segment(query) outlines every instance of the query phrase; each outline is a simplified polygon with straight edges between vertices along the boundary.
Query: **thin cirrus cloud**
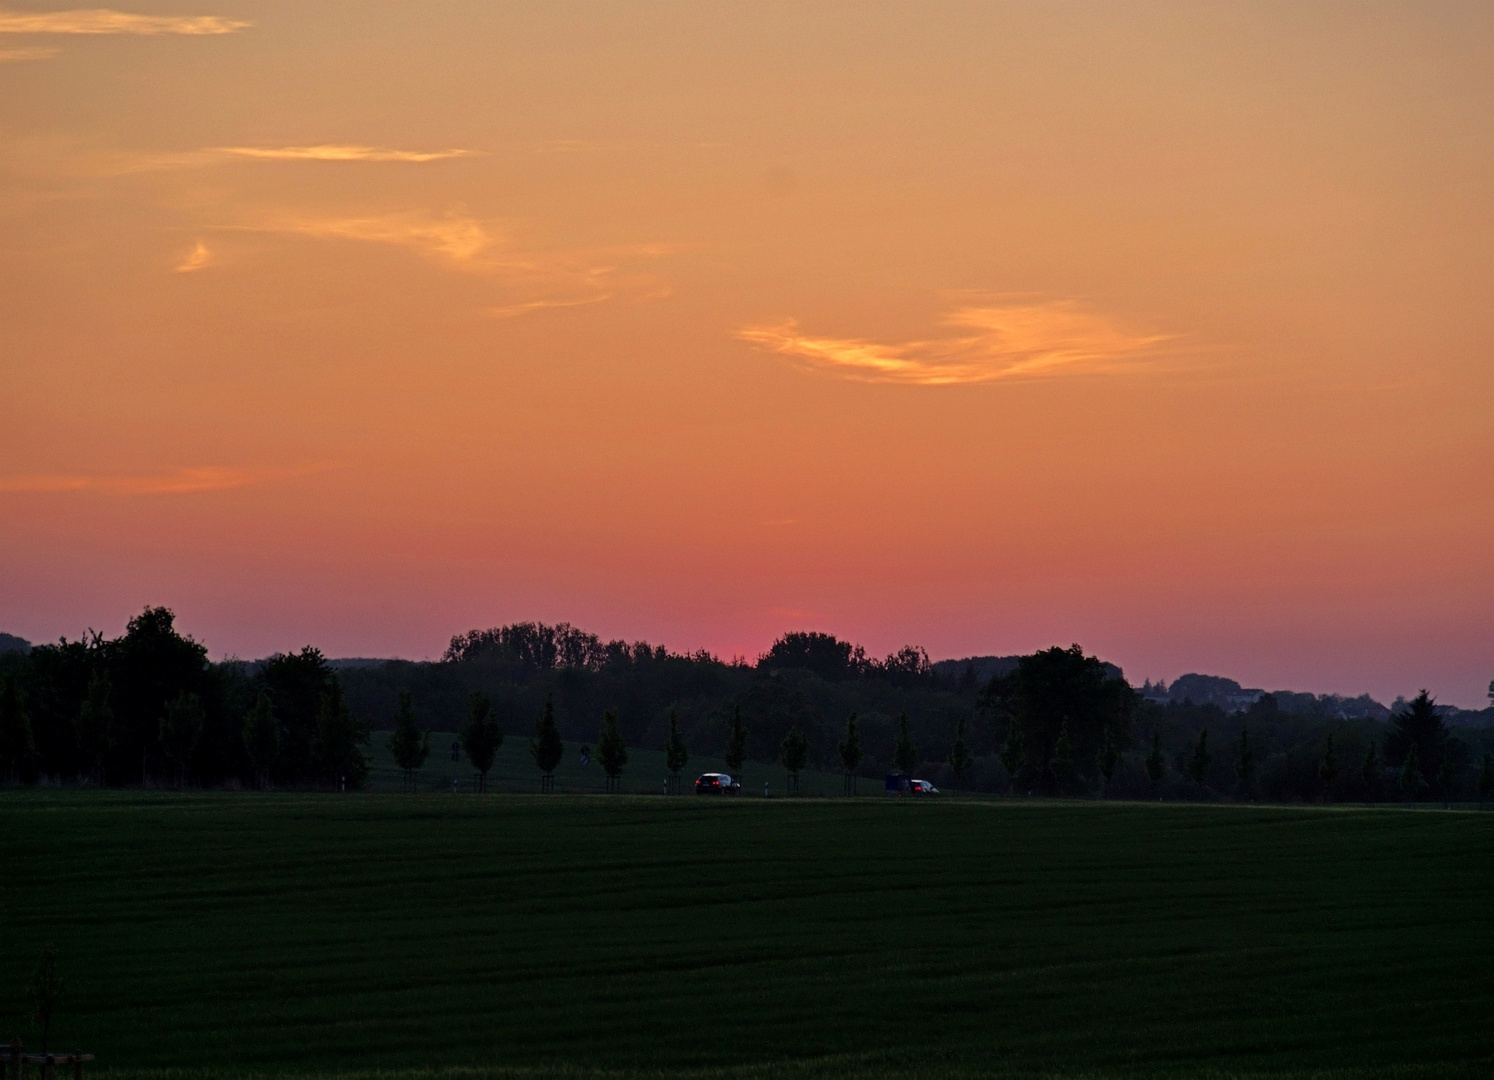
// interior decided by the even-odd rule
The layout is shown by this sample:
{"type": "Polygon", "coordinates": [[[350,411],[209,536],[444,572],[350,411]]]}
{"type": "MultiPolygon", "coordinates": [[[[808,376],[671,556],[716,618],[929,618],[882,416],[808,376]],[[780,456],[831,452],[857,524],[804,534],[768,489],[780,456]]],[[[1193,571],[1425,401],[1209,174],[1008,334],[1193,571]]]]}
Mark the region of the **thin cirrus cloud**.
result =
{"type": "Polygon", "coordinates": [[[30,474],[0,476],[0,494],[45,493],[98,493],[129,496],[155,496],[192,494],[228,490],[308,475],[334,468],[333,464],[322,463],[291,469],[228,469],[216,467],[185,468],[162,473],[138,475],[30,474]]]}
{"type": "Polygon", "coordinates": [[[23,34],[108,35],[134,35],[138,36],[177,35],[197,36],[230,34],[252,26],[248,21],[212,16],[155,16],[123,12],[107,9],[77,9],[44,13],[0,12],[0,33],[23,34]]]}
{"type": "Polygon", "coordinates": [[[436,151],[413,151],[353,144],[320,144],[308,146],[256,147],[243,146],[214,148],[217,153],[259,160],[336,162],[393,162],[418,163],[474,156],[475,152],[463,149],[451,149],[436,151]]]}
{"type": "Polygon", "coordinates": [[[24,47],[16,48],[0,49],[0,63],[32,61],[51,59],[59,55],[61,49],[48,47],[24,47]]]}
{"type": "Polygon", "coordinates": [[[942,324],[966,332],[935,339],[889,344],[864,339],[812,336],[801,332],[796,321],[739,328],[737,338],[789,358],[810,369],[860,381],[925,385],[979,384],[1011,379],[1090,374],[1133,368],[1150,359],[1171,335],[1132,334],[1122,330],[1102,315],[1087,311],[1072,301],[962,307],[946,316],[942,324]]]}
{"type": "Polygon", "coordinates": [[[491,279],[508,293],[505,301],[483,310],[486,315],[503,320],[547,310],[589,307],[621,296],[642,303],[670,296],[669,287],[654,276],[629,269],[634,264],[663,257],[675,250],[667,245],[637,245],[599,250],[547,251],[522,249],[497,222],[459,214],[441,216],[414,211],[366,216],[285,218],[254,226],[232,226],[236,230],[299,235],[319,239],[375,243],[405,248],[447,268],[491,279]]]}

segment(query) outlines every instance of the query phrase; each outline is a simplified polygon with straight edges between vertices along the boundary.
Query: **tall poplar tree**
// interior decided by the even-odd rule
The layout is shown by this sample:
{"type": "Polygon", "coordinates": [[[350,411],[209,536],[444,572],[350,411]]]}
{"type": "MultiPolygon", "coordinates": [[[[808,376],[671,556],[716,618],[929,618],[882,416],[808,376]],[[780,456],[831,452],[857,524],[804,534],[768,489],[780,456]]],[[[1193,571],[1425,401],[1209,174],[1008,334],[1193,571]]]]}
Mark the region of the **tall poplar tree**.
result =
{"type": "Polygon", "coordinates": [[[799,787],[799,774],[806,765],[808,758],[808,741],[806,735],[795,726],[788,731],[780,746],[780,760],[789,776],[788,788],[790,794],[797,794],[799,787]]]}
{"type": "Polygon", "coordinates": [[[1151,749],[1145,760],[1147,775],[1154,792],[1160,800],[1161,794],[1160,789],[1166,766],[1166,760],[1161,746],[1160,733],[1155,731],[1151,749]]]}
{"type": "Polygon", "coordinates": [[[609,710],[604,714],[603,729],[598,740],[597,755],[606,776],[606,791],[618,793],[621,789],[621,772],[628,759],[627,750],[622,736],[617,726],[617,714],[615,710],[609,710]]]}
{"type": "Polygon", "coordinates": [[[863,757],[863,753],[857,727],[857,714],[853,711],[848,718],[845,736],[838,744],[838,751],[843,769],[845,794],[849,796],[855,794],[856,771],[863,757]]]}
{"type": "Polygon", "coordinates": [[[745,762],[747,753],[747,730],[742,721],[740,706],[734,706],[732,723],[729,732],[724,760],[731,773],[736,779],[741,780],[741,771],[745,762]]]}
{"type": "Polygon", "coordinates": [[[551,793],[554,789],[554,771],[563,757],[564,745],[556,723],[552,695],[547,695],[546,703],[540,718],[537,722],[535,736],[530,740],[529,751],[542,775],[542,792],[551,793]]]}
{"type": "Polygon", "coordinates": [[[1207,748],[1207,728],[1200,732],[1198,741],[1187,763],[1188,774],[1202,793],[1211,759],[1211,755],[1207,748]]]}
{"type": "Polygon", "coordinates": [[[1333,737],[1330,732],[1327,736],[1324,753],[1319,765],[1318,774],[1323,786],[1324,798],[1331,801],[1332,795],[1332,785],[1340,770],[1333,744],[1333,737]]]}
{"type": "Polygon", "coordinates": [[[279,750],[279,728],[269,695],[261,689],[254,704],[246,714],[242,731],[242,740],[258,785],[262,788],[268,788],[276,764],[279,750]]]}
{"type": "Polygon", "coordinates": [[[900,715],[899,724],[899,736],[894,751],[894,763],[901,773],[911,776],[918,763],[918,756],[910,735],[906,713],[900,715]]]}
{"type": "Polygon", "coordinates": [[[388,747],[397,764],[402,769],[405,791],[418,790],[417,774],[427,759],[430,751],[429,734],[418,727],[414,713],[410,693],[402,691],[399,695],[399,707],[396,714],[395,727],[388,741],[388,747]]]}
{"type": "Polygon", "coordinates": [[[948,757],[948,761],[957,783],[965,772],[972,766],[974,760],[965,744],[964,737],[966,729],[966,719],[962,714],[958,719],[955,739],[948,757]]]}
{"type": "Polygon", "coordinates": [[[679,733],[675,708],[670,708],[669,733],[665,746],[666,767],[670,775],[669,780],[670,788],[673,793],[678,794],[680,789],[680,773],[688,762],[689,758],[688,749],[679,733]]]}

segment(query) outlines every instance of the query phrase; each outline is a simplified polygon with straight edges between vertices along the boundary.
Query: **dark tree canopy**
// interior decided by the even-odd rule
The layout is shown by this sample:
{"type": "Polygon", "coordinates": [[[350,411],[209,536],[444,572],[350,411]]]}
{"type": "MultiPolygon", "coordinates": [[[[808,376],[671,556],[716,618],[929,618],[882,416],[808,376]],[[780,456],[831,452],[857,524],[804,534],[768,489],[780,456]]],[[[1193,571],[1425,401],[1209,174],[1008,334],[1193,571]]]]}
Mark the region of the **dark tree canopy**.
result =
{"type": "Polygon", "coordinates": [[[464,751],[479,775],[478,784],[479,791],[486,788],[486,777],[492,766],[496,753],[503,740],[503,732],[492,712],[491,702],[487,696],[479,691],[474,691],[469,695],[468,716],[460,733],[464,751]]]}
{"type": "Polygon", "coordinates": [[[747,744],[748,732],[742,719],[740,706],[733,706],[732,718],[723,759],[732,775],[739,777],[744,763],[747,758],[747,744]]]}
{"type": "Polygon", "coordinates": [[[982,696],[982,702],[1008,730],[1008,745],[1013,745],[1010,732],[1017,732],[1011,772],[1027,775],[1045,771],[1053,759],[1061,732],[1067,723],[1070,759],[1080,769],[1096,762],[1107,732],[1120,750],[1128,747],[1136,697],[1130,686],[1098,658],[1086,656],[1077,644],[1067,649],[1054,647],[1020,659],[1014,671],[993,678],[982,696]]]}
{"type": "Polygon", "coordinates": [[[556,724],[553,697],[549,697],[546,701],[542,714],[536,724],[535,735],[530,739],[529,751],[541,773],[548,777],[552,775],[563,756],[564,745],[556,724]]]}
{"type": "Polygon", "coordinates": [[[758,661],[758,667],[766,669],[801,669],[810,671],[829,681],[837,681],[853,677],[865,670],[866,662],[864,651],[827,633],[817,632],[789,632],[778,638],[758,661]]]}
{"type": "Polygon", "coordinates": [[[398,766],[408,774],[418,771],[429,756],[429,734],[420,730],[416,720],[409,692],[402,692],[399,697],[399,706],[396,716],[394,729],[388,741],[388,747],[398,766]]]}
{"type": "Polygon", "coordinates": [[[617,715],[615,710],[608,710],[604,715],[603,729],[598,740],[597,749],[598,759],[606,775],[615,781],[620,775],[628,760],[627,748],[617,725],[617,715]]]}

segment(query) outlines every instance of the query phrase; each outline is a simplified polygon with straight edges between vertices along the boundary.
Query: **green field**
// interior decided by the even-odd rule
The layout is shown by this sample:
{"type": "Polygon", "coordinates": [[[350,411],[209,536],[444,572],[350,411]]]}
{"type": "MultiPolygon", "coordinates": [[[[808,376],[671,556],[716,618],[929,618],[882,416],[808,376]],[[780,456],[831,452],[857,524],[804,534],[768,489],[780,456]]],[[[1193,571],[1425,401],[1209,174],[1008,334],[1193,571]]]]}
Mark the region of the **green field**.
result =
{"type": "Polygon", "coordinates": [[[1494,814],[984,801],[713,799],[645,797],[0,792],[0,1037],[36,1037],[20,1013],[22,984],[44,942],[58,945],[69,991],[52,1043],[96,1051],[102,1073],[123,1077],[331,1073],[373,1075],[862,1077],[1035,1076],[1489,1076],[1494,1005],[1494,814]]]}

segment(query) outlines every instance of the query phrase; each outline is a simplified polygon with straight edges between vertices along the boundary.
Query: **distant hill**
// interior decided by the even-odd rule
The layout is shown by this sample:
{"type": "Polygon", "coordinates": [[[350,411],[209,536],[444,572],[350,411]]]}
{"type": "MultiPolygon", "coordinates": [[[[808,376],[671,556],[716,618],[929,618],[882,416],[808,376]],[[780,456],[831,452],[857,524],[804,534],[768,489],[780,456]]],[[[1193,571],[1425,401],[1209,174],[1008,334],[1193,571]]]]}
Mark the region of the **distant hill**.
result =
{"type": "Polygon", "coordinates": [[[31,649],[31,643],[25,639],[11,634],[0,633],[0,654],[19,652],[23,654],[29,653],[31,649]]]}

